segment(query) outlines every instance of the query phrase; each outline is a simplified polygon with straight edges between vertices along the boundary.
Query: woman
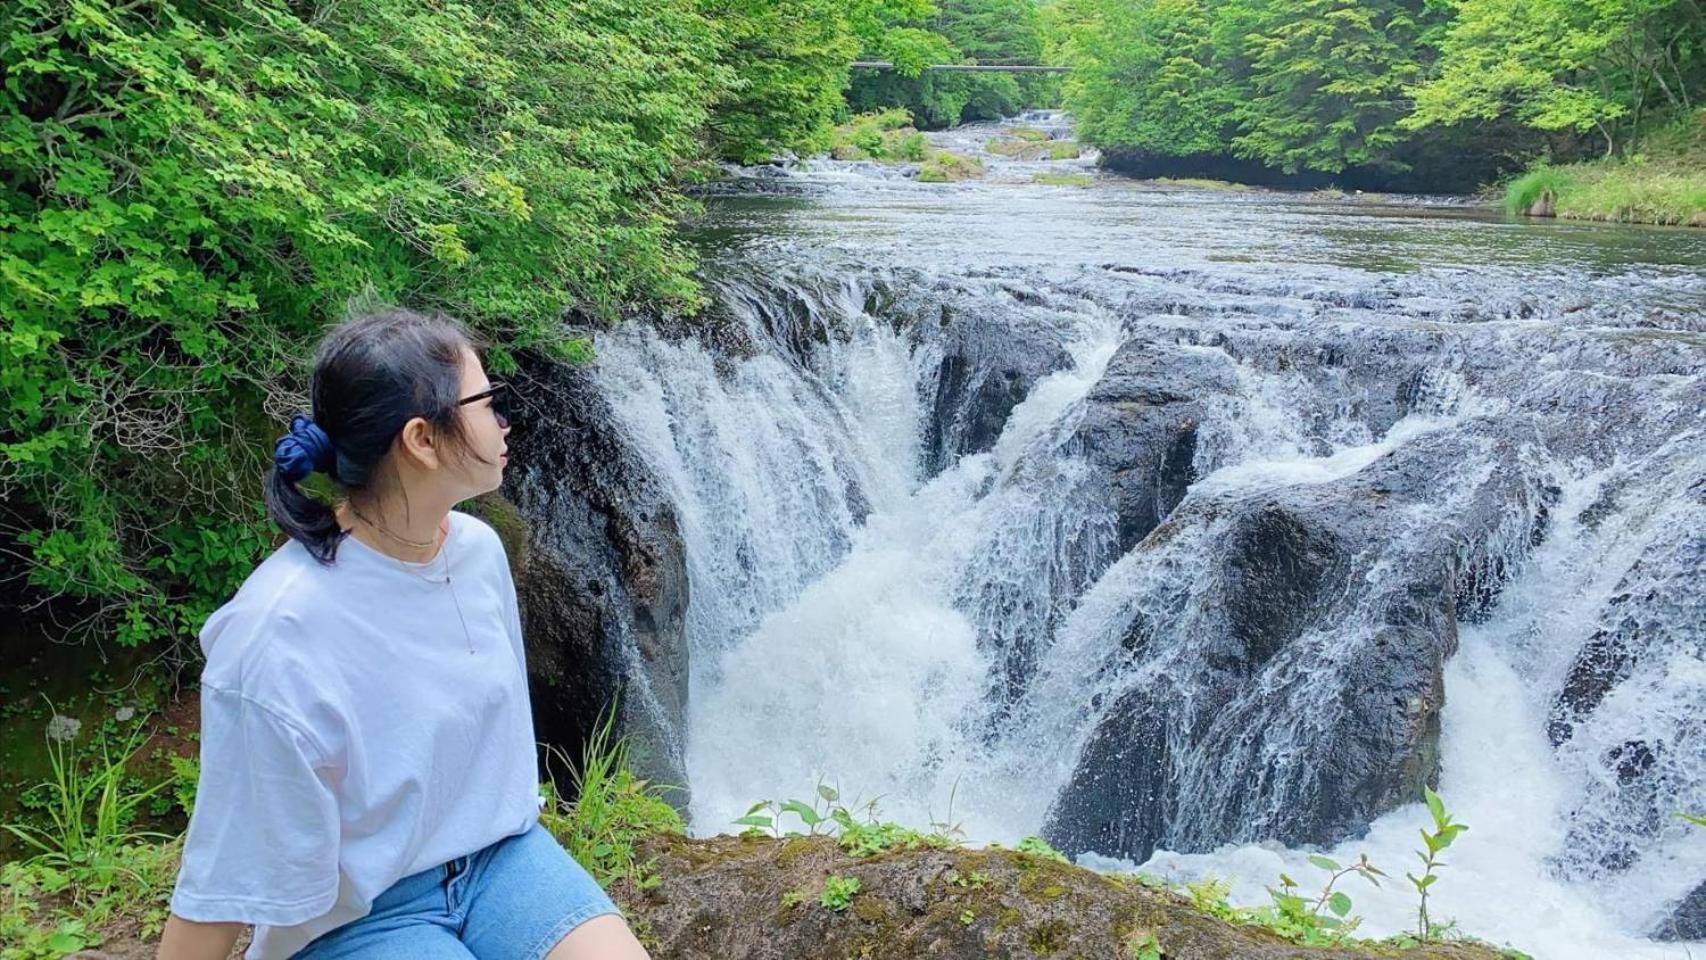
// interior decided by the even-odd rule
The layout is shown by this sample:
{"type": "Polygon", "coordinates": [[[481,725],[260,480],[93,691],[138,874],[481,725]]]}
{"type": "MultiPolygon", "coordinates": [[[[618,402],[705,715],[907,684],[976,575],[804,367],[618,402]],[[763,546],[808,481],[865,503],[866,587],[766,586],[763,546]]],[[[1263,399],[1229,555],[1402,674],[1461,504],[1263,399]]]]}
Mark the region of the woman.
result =
{"type": "Polygon", "coordinates": [[[491,528],[451,506],[500,485],[509,427],[466,332],[452,320],[395,310],[355,320],[332,331],[319,347],[312,382],[313,418],[297,417],[277,448],[266,496],[269,512],[292,540],[262,563],[203,630],[201,781],[159,954],[162,960],[224,960],[245,923],[257,926],[247,958],[479,960],[645,960],[646,955],[608,898],[540,825],[536,761],[517,602],[503,548],[491,528]],[[336,510],[308,497],[299,484],[318,470],[344,494],[336,510]]]}

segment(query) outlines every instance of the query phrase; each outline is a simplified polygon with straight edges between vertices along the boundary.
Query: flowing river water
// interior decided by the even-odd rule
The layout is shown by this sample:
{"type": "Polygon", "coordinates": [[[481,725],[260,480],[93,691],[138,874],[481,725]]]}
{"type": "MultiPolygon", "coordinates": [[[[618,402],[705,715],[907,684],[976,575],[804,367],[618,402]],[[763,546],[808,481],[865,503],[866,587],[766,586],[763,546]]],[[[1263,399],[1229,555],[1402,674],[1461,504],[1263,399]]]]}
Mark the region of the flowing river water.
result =
{"type": "MultiPolygon", "coordinates": [[[[1027,162],[982,153],[1013,122],[932,134],[934,144],[983,156],[989,175],[965,183],[920,184],[901,168],[833,161],[747,171],[717,190],[697,231],[715,304],[707,334],[635,327],[600,337],[595,378],[627,438],[662,482],[679,519],[691,589],[685,629],[692,660],[685,728],[674,732],[690,788],[694,832],[723,832],[758,799],[810,798],[820,779],[912,826],[954,821],[976,842],[1045,834],[1091,867],[1232,880],[1235,902],[1260,903],[1281,872],[1318,886],[1308,852],[1368,856],[1397,882],[1351,891],[1368,935],[1413,928],[1416,831],[1428,822],[1416,788],[1432,771],[1453,814],[1467,825],[1433,894],[1433,914],[1542,958],[1687,957],[1690,945],[1648,938],[1706,877],[1706,833],[1675,816],[1706,801],[1706,235],[1681,230],[1513,221],[1463,202],[1157,187],[1097,173],[1091,159],[1027,162]],[[1087,183],[1034,182],[1065,171],[1087,183]]],[[[1050,113],[1023,122],[1061,137],[1068,121],[1050,113]]]]}

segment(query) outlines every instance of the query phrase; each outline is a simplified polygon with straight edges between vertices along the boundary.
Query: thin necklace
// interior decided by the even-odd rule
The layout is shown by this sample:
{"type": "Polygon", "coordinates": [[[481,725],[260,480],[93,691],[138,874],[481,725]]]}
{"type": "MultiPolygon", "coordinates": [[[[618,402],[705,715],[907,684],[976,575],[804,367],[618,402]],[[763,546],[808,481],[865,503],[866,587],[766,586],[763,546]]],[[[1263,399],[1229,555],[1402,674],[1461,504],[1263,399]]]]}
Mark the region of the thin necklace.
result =
{"type": "MultiPolygon", "coordinates": [[[[450,538],[447,531],[439,553],[443,558],[444,577],[442,581],[422,574],[414,568],[419,565],[384,554],[408,573],[430,583],[442,583],[448,587],[463,631],[468,652],[471,656],[475,651],[470,632],[454,586],[449,556],[450,538]]],[[[357,512],[356,516],[376,528],[386,532],[357,512]]],[[[421,546],[432,546],[429,542],[421,546]]],[[[356,511],[352,504],[351,511],[356,511]]],[[[410,541],[400,541],[406,543],[410,541]]]]}
{"type": "Polygon", "coordinates": [[[409,540],[393,533],[386,527],[369,518],[358,509],[351,502],[348,506],[354,515],[382,535],[398,543],[418,549],[426,549],[435,546],[437,542],[436,532],[434,537],[425,542],[409,540]]]}
{"type": "Polygon", "coordinates": [[[468,652],[471,656],[475,652],[470,633],[456,592],[451,574],[448,554],[449,540],[448,535],[441,553],[445,553],[445,583],[449,588],[464,634],[468,652]]]}

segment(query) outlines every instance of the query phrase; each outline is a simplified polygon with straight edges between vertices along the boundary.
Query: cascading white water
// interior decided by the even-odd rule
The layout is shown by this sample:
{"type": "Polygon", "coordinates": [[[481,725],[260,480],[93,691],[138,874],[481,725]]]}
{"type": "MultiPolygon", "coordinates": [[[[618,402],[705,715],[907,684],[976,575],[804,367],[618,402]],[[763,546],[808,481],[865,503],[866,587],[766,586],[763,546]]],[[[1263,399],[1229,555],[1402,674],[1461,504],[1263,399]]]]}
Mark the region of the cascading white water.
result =
{"type": "MultiPolygon", "coordinates": [[[[1235,534],[1237,508],[1274,492],[1332,488],[1405,459],[1427,466],[1432,491],[1383,520],[1383,541],[1359,546],[1356,587],[1376,597],[1291,640],[1299,665],[1271,682],[1298,691],[1262,742],[1233,741],[1245,761],[1313,787],[1284,753],[1322,734],[1335,692],[1306,674],[1345,658],[1379,622],[1374,613],[1464,515],[1486,510],[1490,489],[1510,498],[1460,560],[1499,571],[1486,615],[1461,598],[1457,654],[1446,663],[1440,792],[1470,830],[1450,852],[1433,913],[1543,958],[1683,958],[1687,945],[1658,945],[1641,937],[1706,871],[1706,835],[1672,816],[1638,839],[1638,854],[1572,848],[1630,822],[1603,758],[1641,736],[1663,737],[1654,805],[1691,803],[1679,790],[1703,783],[1706,597],[1662,598],[1676,569],[1696,565],[1703,498],[1688,493],[1706,445],[1687,412],[1699,396],[1695,341],[1634,331],[1699,290],[1697,283],[1652,275],[1649,299],[1628,298],[1628,279],[1551,277],[1542,296],[1508,292],[1514,277],[1465,268],[1430,277],[1133,271],[1129,287],[1063,270],[1045,279],[960,269],[945,293],[934,264],[903,281],[943,301],[898,317],[872,305],[867,263],[825,283],[822,273],[718,288],[741,349],[632,329],[600,337],[597,379],[629,440],[665,484],[680,520],[691,586],[686,763],[695,833],[723,833],[756,800],[810,799],[820,778],[914,827],[951,818],[975,841],[1011,842],[1043,830],[1093,731],[1125,690],[1171,690],[1184,714],[1201,692],[1182,682],[1211,644],[1223,541],[1235,534]],[[1123,548],[1107,478],[1074,441],[1093,391],[1123,344],[1161,344],[1176,359],[1225,371],[1225,387],[1196,398],[1193,484],[1169,523],[1139,549],[1123,548]],[[926,451],[945,352],[934,326],[952,313],[1058,340],[1066,359],[1031,385],[988,451],[962,456],[931,478],[926,451]],[[1547,739],[1549,712],[1578,655],[1623,591],[1671,632],[1559,747],[1547,739]],[[1135,622],[1149,625],[1140,656],[1124,650],[1135,622]],[[1572,289],[1596,305],[1578,331],[1572,289]],[[1557,408],[1587,424],[1552,423],[1557,408]],[[1581,444],[1551,443],[1574,429],[1581,444]]],[[[1399,932],[1414,923],[1414,900],[1402,878],[1426,812],[1411,803],[1376,819],[1365,836],[1328,851],[1343,861],[1365,851],[1397,881],[1381,891],[1351,889],[1367,933],[1399,932]]],[[[1260,903],[1282,871],[1308,883],[1307,853],[1268,842],[1190,855],[1159,851],[1144,868],[1185,880],[1212,873],[1235,880],[1236,901],[1260,903]]],[[[1275,822],[1285,811],[1233,808],[1199,743],[1172,743],[1183,805],[1165,837],[1207,836],[1240,810],[1275,822]]],[[[918,243],[931,257],[964,245],[951,210],[928,207],[948,225],[918,243]]],[[[936,201],[884,176],[881,195],[901,208],[936,201]]],[[[1201,258],[1169,236],[1169,249],[1142,251],[1159,263],[1201,258]]],[[[863,175],[834,165],[812,176],[841,188],[863,175]]],[[[998,253],[1045,261],[1065,254],[1007,243],[998,253]]],[[[1089,856],[1082,862],[1114,870],[1137,865],[1089,856]]]]}
{"type": "MultiPolygon", "coordinates": [[[[1689,944],[1656,944],[1623,931],[1651,929],[1665,906],[1685,894],[1706,865],[1706,837],[1674,816],[1661,827],[1671,840],[1658,862],[1645,862],[1609,882],[1574,882],[1560,877],[1558,861],[1572,854],[1569,816],[1584,786],[1606,775],[1594,759],[1615,747],[1618,727],[1559,757],[1546,738],[1548,702],[1595,624],[1598,611],[1639,558],[1651,555],[1679,531],[1703,529],[1706,508],[1679,495],[1698,474],[1698,434],[1690,434],[1641,461],[1570,478],[1556,511],[1561,523],[1486,623],[1464,626],[1459,653],[1447,666],[1441,789],[1456,819],[1472,827],[1444,857],[1449,864],[1432,892],[1432,915],[1454,918],[1463,930],[1547,958],[1684,958],[1692,955],[1689,944]],[[1646,485],[1626,511],[1594,532],[1581,519],[1610,483],[1636,477],[1646,485]]],[[[1416,928],[1416,899],[1400,872],[1416,868],[1417,832],[1432,825],[1424,809],[1415,804],[1378,819],[1366,836],[1325,852],[1344,864],[1364,853],[1394,877],[1380,891],[1354,881],[1349,888],[1369,934],[1391,934],[1416,928]]],[[[1703,597],[1674,598],[1693,607],[1695,634],[1682,636],[1662,661],[1648,665],[1648,683],[1624,686],[1614,710],[1643,716],[1637,729],[1700,724],[1700,692],[1706,685],[1700,655],[1703,597]]],[[[1157,854],[1142,869],[1178,880],[1214,876],[1232,881],[1236,902],[1260,902],[1282,871],[1306,884],[1327,879],[1303,853],[1271,845],[1230,846],[1204,855],[1157,854]]],[[[1086,864],[1103,869],[1134,869],[1131,864],[1091,856],[1086,864]]]]}

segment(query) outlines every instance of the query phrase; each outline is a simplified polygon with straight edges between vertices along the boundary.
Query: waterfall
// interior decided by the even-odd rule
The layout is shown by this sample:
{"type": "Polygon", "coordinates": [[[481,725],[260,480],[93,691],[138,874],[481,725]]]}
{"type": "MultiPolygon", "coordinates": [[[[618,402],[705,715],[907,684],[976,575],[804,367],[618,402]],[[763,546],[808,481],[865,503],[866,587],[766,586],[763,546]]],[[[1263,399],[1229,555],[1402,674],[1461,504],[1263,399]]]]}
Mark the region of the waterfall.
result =
{"type": "MultiPolygon", "coordinates": [[[[1313,850],[1350,861],[1363,851],[1396,879],[1411,868],[1425,782],[1469,825],[1434,892],[1434,915],[1541,957],[1681,957],[1684,947],[1645,939],[1706,876],[1706,835],[1674,815],[1706,802],[1706,344],[1699,326],[1700,275],[1660,265],[1603,272],[1533,268],[1505,237],[1442,220],[1399,239],[1373,217],[1274,239],[1310,214],[1288,199],[1254,210],[1246,197],[1146,201],[1141,265],[1106,262],[1109,238],[1075,247],[1086,218],[1128,243],[1130,222],[1089,204],[1020,197],[1040,241],[1004,236],[973,257],[958,233],[1006,199],[964,184],[952,209],[900,176],[829,163],[790,174],[829,214],[781,222],[807,236],[804,257],[763,236],[715,262],[710,318],[692,327],[635,325],[599,334],[593,381],[625,439],[673,504],[690,585],[684,758],[694,833],[724,833],[757,800],[809,799],[820,781],[913,827],[951,823],[980,843],[1043,833],[1093,867],[1232,878],[1238,901],[1261,903],[1281,871],[1310,884],[1313,850]],[[889,223],[909,224],[913,264],[884,262],[889,223]],[[1207,203],[1227,205],[1215,230],[1193,233],[1207,203]],[[1279,250],[1295,257],[1276,270],[1242,261],[1279,250]]],[[[1413,926],[1414,897],[1402,882],[1351,892],[1368,934],[1413,926]]],[[[1580,238],[1563,234],[1546,256],[1573,256],[1580,238]]]]}

